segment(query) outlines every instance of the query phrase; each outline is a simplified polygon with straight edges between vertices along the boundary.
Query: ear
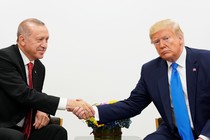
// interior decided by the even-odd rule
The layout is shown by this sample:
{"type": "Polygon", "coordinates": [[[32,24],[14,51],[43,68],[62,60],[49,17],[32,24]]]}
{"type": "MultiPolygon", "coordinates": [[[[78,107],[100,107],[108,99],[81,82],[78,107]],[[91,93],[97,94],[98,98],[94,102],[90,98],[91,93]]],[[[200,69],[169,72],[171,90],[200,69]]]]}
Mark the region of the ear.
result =
{"type": "Polygon", "coordinates": [[[23,35],[20,35],[18,38],[19,44],[22,46],[26,45],[25,44],[25,39],[23,35]]]}
{"type": "Polygon", "coordinates": [[[177,35],[179,40],[179,44],[182,45],[184,44],[184,39],[183,35],[179,34],[177,35]]]}

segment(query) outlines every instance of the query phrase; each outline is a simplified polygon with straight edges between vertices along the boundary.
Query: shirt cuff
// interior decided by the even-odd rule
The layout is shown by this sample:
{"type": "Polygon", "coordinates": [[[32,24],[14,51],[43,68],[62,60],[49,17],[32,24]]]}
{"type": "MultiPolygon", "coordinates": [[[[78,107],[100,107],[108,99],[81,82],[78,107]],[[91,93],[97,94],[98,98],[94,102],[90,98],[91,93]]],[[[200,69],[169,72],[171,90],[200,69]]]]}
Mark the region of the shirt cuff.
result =
{"type": "Polygon", "coordinates": [[[210,140],[210,138],[207,137],[203,135],[200,135],[198,136],[204,140],[210,140]]]}
{"type": "Polygon", "coordinates": [[[95,112],[95,116],[94,117],[96,121],[99,121],[99,115],[98,108],[95,106],[93,106],[93,108],[95,112]]]}
{"type": "Polygon", "coordinates": [[[67,100],[67,98],[60,98],[59,104],[57,110],[66,110],[67,100]]]}

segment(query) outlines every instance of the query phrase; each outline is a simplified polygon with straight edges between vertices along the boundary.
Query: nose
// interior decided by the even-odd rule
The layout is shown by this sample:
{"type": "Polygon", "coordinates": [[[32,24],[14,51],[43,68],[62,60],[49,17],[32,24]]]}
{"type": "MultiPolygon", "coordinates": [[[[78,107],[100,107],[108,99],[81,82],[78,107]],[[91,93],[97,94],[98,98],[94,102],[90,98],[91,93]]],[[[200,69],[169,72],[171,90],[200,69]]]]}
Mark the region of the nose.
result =
{"type": "Polygon", "coordinates": [[[165,41],[162,39],[161,38],[159,44],[160,48],[164,48],[165,44],[165,41]]]}
{"type": "Polygon", "coordinates": [[[42,42],[41,46],[46,49],[48,45],[48,42],[46,40],[42,42]]]}

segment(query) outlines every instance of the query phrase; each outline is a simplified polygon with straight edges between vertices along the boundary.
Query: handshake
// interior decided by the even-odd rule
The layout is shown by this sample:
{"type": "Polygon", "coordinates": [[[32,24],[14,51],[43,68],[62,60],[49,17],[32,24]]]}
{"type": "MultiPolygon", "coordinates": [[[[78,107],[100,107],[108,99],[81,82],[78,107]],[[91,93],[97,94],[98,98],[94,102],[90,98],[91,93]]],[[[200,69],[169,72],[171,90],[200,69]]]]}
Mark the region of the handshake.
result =
{"type": "Polygon", "coordinates": [[[79,119],[84,119],[86,120],[94,116],[95,115],[95,111],[94,111],[93,107],[81,99],[71,100],[73,99],[68,99],[67,101],[67,105],[66,107],[67,111],[73,112],[79,119]]]}

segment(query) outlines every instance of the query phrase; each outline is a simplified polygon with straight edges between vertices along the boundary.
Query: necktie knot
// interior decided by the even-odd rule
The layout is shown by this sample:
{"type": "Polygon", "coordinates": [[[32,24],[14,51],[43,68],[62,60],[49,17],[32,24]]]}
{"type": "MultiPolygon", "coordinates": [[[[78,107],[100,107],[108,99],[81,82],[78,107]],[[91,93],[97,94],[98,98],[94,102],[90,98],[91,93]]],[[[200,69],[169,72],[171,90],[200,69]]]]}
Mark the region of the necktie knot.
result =
{"type": "Polygon", "coordinates": [[[28,68],[28,84],[30,88],[33,88],[32,73],[32,72],[34,64],[31,62],[30,62],[27,64],[28,68]]]}
{"type": "Polygon", "coordinates": [[[173,62],[171,65],[172,69],[175,70],[177,69],[178,65],[177,63],[173,62]]]}
{"type": "Polygon", "coordinates": [[[32,70],[33,68],[33,64],[34,63],[30,62],[26,65],[28,66],[28,70],[32,70]]]}

